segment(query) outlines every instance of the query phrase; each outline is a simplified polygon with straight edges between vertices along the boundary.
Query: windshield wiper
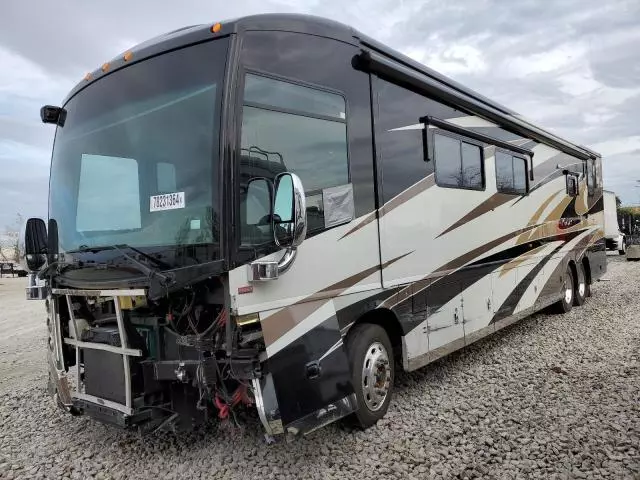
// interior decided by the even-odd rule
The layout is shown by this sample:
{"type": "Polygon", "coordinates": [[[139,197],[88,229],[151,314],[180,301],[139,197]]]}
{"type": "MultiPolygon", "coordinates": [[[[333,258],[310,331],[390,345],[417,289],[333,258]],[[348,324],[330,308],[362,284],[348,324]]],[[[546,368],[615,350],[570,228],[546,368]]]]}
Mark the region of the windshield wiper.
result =
{"type": "Polygon", "coordinates": [[[122,248],[127,248],[132,250],[151,260],[161,267],[170,268],[170,265],[126,244],[122,244],[118,245],[114,245],[98,247],[81,246],[77,251],[80,252],[85,252],[89,251],[98,253],[97,252],[105,250],[115,250],[121,254],[126,259],[139,271],[145,274],[149,279],[156,278],[159,280],[162,287],[166,287],[174,281],[173,275],[166,275],[161,273],[157,270],[141,262],[125,252],[122,248]]]}
{"type": "Polygon", "coordinates": [[[43,279],[48,275],[51,270],[56,269],[58,274],[62,273],[71,267],[77,267],[77,265],[73,263],[54,261],[46,266],[45,268],[38,272],[38,278],[43,279]]]}
{"type": "Polygon", "coordinates": [[[166,269],[170,269],[171,265],[148,254],[136,248],[126,244],[119,244],[114,246],[116,247],[123,248],[127,248],[134,251],[140,255],[151,261],[160,267],[166,269]]]}

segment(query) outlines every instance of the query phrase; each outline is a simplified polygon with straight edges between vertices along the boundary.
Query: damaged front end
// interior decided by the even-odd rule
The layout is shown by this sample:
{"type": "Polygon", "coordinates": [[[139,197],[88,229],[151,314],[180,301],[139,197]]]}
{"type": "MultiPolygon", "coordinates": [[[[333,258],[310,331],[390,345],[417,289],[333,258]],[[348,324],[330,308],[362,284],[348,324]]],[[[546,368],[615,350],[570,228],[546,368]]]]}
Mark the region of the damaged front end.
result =
{"type": "Polygon", "coordinates": [[[73,414],[84,414],[103,422],[125,428],[136,427],[145,432],[166,428],[186,430],[215,419],[236,421],[236,413],[244,407],[256,407],[266,433],[275,435],[283,432],[272,382],[269,375],[261,329],[257,316],[236,321],[224,305],[224,286],[221,280],[212,285],[189,288],[153,302],[149,301],[145,289],[90,290],[53,288],[46,300],[47,312],[50,388],[60,406],[73,414]]]}

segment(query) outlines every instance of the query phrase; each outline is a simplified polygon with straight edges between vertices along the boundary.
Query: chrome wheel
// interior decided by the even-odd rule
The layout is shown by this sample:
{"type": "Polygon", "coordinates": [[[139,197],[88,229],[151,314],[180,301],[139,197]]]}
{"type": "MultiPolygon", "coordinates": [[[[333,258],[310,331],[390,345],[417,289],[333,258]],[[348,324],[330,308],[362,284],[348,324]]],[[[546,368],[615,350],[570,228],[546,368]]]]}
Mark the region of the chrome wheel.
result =
{"type": "Polygon", "coordinates": [[[578,287],[578,292],[580,297],[584,297],[585,295],[586,290],[586,286],[584,282],[581,282],[578,287]]]}
{"type": "Polygon", "coordinates": [[[365,355],[362,370],[362,391],[365,402],[370,411],[376,411],[381,408],[388,394],[391,383],[391,371],[389,357],[386,349],[382,343],[378,342],[373,342],[369,347],[365,355]]]}

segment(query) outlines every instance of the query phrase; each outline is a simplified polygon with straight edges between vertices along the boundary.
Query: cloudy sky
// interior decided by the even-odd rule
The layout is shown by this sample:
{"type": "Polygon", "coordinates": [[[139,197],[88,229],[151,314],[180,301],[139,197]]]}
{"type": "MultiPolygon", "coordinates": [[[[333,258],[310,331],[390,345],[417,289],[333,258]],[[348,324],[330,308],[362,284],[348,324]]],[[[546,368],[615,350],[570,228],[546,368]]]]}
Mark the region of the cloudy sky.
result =
{"type": "Polygon", "coordinates": [[[298,12],[325,16],[351,25],[518,112],[546,128],[603,154],[605,187],[616,191],[625,203],[640,203],[640,188],[634,188],[640,175],[640,0],[558,0],[551,2],[536,0],[470,0],[466,1],[436,0],[244,0],[236,2],[205,0],[110,0],[105,2],[32,0],[3,0],[0,9],[0,212],[0,228],[12,223],[16,214],[47,217],[48,168],[54,128],[39,122],[39,109],[44,103],[59,104],[68,91],[89,71],[143,40],[180,27],[265,12],[298,12]]]}

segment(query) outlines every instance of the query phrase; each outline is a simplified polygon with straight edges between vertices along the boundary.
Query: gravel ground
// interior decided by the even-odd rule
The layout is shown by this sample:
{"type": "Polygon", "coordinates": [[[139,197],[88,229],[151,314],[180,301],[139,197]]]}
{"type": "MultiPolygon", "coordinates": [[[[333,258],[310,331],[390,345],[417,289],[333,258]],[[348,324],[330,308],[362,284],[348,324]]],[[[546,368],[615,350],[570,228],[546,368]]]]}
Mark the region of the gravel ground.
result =
{"type": "Polygon", "coordinates": [[[46,394],[42,303],[22,301],[24,279],[0,280],[0,478],[341,478],[560,478],[640,478],[640,301],[640,265],[610,255],[608,281],[598,283],[586,305],[562,316],[535,315],[473,346],[414,373],[397,375],[395,396],[385,420],[365,432],[350,432],[339,426],[331,425],[294,444],[265,445],[257,419],[242,429],[220,428],[178,436],[166,432],[142,439],[135,434],[126,433],[85,418],[75,418],[58,411],[46,394]]]}

